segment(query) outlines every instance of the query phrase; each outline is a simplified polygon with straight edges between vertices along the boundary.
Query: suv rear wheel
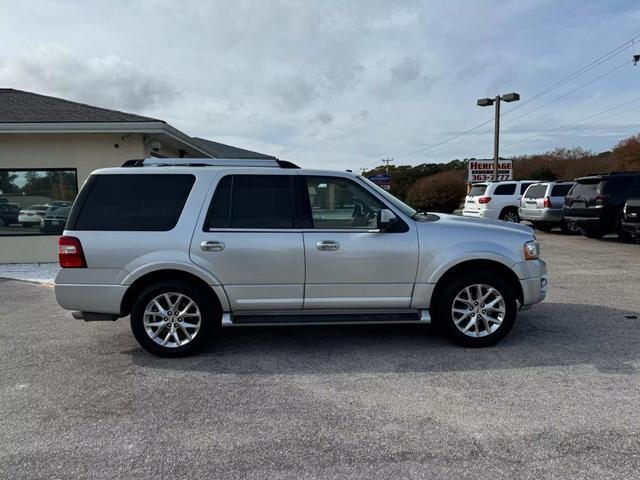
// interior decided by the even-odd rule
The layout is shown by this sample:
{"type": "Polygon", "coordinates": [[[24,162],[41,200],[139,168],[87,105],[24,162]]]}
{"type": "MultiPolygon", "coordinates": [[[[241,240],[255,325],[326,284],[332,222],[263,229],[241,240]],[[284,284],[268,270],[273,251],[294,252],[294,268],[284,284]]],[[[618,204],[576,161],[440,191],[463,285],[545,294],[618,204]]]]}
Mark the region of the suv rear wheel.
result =
{"type": "Polygon", "coordinates": [[[492,345],[501,340],[512,328],[516,318],[517,306],[516,296],[513,288],[508,282],[499,276],[493,274],[477,272],[471,272],[454,277],[446,284],[438,296],[434,310],[436,322],[458,343],[467,347],[484,347],[492,345]]]}
{"type": "Polygon", "coordinates": [[[209,293],[198,287],[187,282],[175,281],[154,284],[142,291],[134,303],[131,312],[131,328],[136,339],[144,349],[159,356],[174,357],[189,355],[201,348],[212,332],[216,323],[220,321],[220,314],[212,300],[209,293]]]}
{"type": "Polygon", "coordinates": [[[500,220],[502,220],[513,223],[518,223],[520,222],[520,218],[517,209],[511,208],[505,208],[501,213],[499,217],[500,220]]]}

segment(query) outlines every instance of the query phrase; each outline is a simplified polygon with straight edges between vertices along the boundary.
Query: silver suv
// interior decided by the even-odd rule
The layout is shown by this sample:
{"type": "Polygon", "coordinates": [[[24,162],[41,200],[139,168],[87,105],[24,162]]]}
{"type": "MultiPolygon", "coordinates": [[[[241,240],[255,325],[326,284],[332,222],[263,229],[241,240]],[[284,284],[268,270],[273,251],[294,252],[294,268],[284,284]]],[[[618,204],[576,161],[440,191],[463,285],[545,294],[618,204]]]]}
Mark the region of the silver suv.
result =
{"type": "Polygon", "coordinates": [[[299,169],[291,163],[273,160],[152,159],[126,162],[123,167],[97,170],[88,178],[78,196],[59,244],[61,270],[56,279],[55,293],[59,304],[81,320],[114,320],[129,315],[133,334],[144,349],[164,357],[191,354],[215,333],[218,326],[370,323],[431,323],[432,319],[461,344],[473,347],[488,346],[502,339],[513,326],[518,308],[542,301],[547,291],[546,265],[539,257],[539,247],[530,227],[505,223],[418,212],[364,178],[354,173],[299,169]]]}

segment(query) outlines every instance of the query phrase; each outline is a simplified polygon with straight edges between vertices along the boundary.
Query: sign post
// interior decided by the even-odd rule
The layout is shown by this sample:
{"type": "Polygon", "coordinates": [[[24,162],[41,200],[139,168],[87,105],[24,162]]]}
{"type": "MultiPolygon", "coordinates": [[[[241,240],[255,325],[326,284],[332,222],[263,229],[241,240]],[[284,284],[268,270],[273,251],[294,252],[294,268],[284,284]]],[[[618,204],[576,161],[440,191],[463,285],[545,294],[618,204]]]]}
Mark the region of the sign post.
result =
{"type": "Polygon", "coordinates": [[[386,190],[390,190],[391,184],[391,177],[387,174],[376,174],[368,177],[368,179],[382,188],[386,190]]]}

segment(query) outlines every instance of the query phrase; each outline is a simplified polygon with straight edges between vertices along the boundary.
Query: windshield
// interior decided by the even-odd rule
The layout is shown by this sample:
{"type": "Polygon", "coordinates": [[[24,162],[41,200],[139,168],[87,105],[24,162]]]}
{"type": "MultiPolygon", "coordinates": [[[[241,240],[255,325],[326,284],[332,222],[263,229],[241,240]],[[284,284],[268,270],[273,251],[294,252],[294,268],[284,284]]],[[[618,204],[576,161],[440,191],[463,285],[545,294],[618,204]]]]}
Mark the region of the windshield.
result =
{"type": "Polygon", "coordinates": [[[357,178],[364,182],[369,186],[375,189],[380,195],[391,203],[398,209],[407,216],[412,217],[418,212],[406,204],[392,195],[388,192],[377,185],[365,177],[359,176],[357,178]]]}

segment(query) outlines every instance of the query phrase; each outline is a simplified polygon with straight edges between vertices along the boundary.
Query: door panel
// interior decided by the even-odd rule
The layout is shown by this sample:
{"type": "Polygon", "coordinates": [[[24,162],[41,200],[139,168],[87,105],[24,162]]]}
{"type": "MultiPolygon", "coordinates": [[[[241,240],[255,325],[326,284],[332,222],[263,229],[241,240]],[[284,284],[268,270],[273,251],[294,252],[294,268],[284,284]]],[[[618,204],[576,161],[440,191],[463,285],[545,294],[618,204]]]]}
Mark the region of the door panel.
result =
{"type": "Polygon", "coordinates": [[[302,308],[305,263],[304,258],[302,233],[274,231],[262,232],[196,232],[191,247],[191,255],[192,261],[211,272],[223,285],[233,308],[246,310],[302,308]],[[225,248],[220,251],[205,251],[201,249],[201,242],[223,242],[225,248]]]}
{"type": "Polygon", "coordinates": [[[218,278],[226,292],[233,310],[259,310],[302,309],[305,268],[302,232],[294,228],[293,189],[293,175],[285,175],[275,170],[274,175],[237,174],[224,176],[219,182],[208,210],[200,220],[191,243],[190,252],[192,261],[209,271],[218,278]]]}
{"type": "Polygon", "coordinates": [[[369,307],[402,308],[409,308],[416,275],[418,259],[418,243],[415,228],[403,233],[359,232],[345,232],[335,231],[313,232],[307,231],[303,232],[306,258],[306,279],[304,308],[314,309],[327,308],[365,308],[369,307]],[[318,249],[319,245],[324,245],[326,241],[339,243],[339,248],[335,250],[318,249]]]}

